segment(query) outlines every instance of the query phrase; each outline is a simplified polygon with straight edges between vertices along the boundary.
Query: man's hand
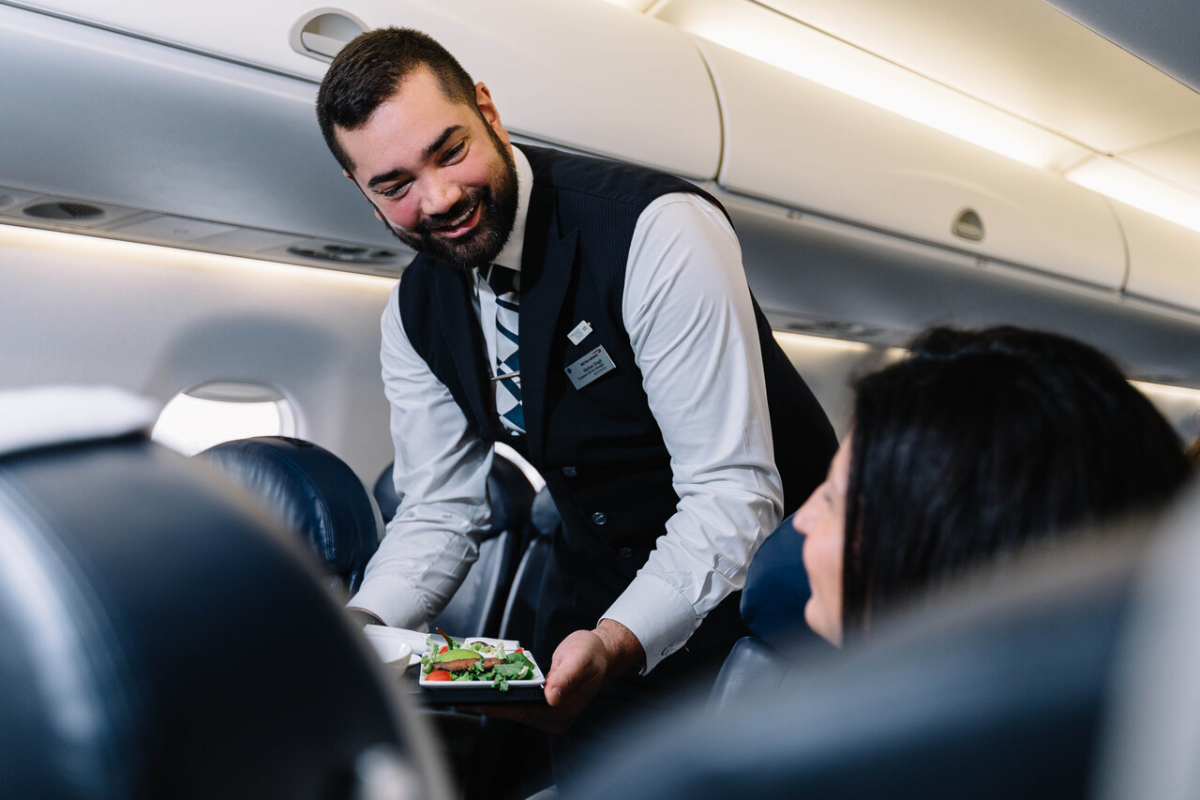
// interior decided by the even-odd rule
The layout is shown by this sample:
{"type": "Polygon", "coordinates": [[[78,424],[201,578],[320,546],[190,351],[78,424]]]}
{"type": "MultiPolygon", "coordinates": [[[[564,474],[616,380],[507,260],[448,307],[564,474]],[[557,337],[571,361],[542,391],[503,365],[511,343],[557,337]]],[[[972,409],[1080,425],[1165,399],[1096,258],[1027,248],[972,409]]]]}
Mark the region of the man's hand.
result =
{"type": "Polygon", "coordinates": [[[636,637],[621,624],[605,618],[593,631],[577,631],[566,638],[553,653],[551,668],[546,680],[545,695],[548,707],[486,706],[468,709],[491,716],[517,720],[554,733],[564,733],[602,687],[644,661],[644,651],[636,637]]]}

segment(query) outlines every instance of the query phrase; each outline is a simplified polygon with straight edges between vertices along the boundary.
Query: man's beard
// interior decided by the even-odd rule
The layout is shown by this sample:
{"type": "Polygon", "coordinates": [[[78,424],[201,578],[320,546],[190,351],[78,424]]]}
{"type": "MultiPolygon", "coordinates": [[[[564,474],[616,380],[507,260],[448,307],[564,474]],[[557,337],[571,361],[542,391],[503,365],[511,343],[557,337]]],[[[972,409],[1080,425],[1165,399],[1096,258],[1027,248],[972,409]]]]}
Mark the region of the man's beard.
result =
{"type": "Polygon", "coordinates": [[[416,251],[461,269],[469,269],[489,264],[497,257],[511,236],[518,204],[518,183],[515,163],[510,153],[491,128],[486,127],[492,144],[502,160],[501,168],[492,176],[491,185],[472,189],[447,212],[422,220],[411,231],[395,228],[384,218],[385,227],[401,242],[416,251]],[[473,229],[454,239],[448,239],[435,233],[433,229],[451,223],[479,203],[482,207],[480,218],[473,229]]]}

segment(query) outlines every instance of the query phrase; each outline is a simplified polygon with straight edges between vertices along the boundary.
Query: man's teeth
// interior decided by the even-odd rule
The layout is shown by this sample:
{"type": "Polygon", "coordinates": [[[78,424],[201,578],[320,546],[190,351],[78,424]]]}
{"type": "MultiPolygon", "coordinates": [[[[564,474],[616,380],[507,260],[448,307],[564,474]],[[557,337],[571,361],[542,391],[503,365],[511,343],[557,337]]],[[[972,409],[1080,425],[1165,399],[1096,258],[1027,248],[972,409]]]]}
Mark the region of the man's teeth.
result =
{"type": "Polygon", "coordinates": [[[472,206],[458,219],[441,227],[442,230],[451,229],[457,227],[465,222],[474,212],[476,206],[472,206]]]}

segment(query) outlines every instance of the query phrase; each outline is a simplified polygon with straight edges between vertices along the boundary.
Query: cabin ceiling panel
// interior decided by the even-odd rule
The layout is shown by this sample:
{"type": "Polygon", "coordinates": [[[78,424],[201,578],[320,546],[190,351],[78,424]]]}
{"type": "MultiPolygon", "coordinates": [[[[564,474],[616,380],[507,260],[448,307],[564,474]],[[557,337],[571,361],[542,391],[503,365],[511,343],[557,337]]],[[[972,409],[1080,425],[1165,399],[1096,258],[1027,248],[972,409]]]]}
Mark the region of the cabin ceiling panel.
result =
{"type": "MultiPolygon", "coordinates": [[[[653,166],[691,178],[710,179],[716,175],[721,145],[720,115],[703,60],[689,37],[669,25],[596,0],[465,0],[452,4],[398,0],[342,0],[336,10],[347,12],[370,28],[392,25],[413,27],[431,34],[453,52],[474,79],[487,83],[509,130],[563,146],[653,166]]],[[[328,64],[296,53],[290,45],[290,31],[297,21],[318,7],[310,0],[280,0],[251,4],[226,0],[181,4],[144,0],[98,5],[90,0],[51,0],[25,4],[153,39],[319,82],[328,64]]],[[[317,130],[311,105],[305,125],[317,130]]]]}
{"type": "MultiPolygon", "coordinates": [[[[717,7],[752,5],[777,11],[779,25],[808,25],[919,74],[1071,138],[1101,152],[1114,152],[1190,131],[1200,126],[1200,95],[1038,0],[808,0],[718,0],[717,7]]],[[[686,27],[687,8],[709,0],[666,0],[650,12],[686,27]]]]}
{"type": "Polygon", "coordinates": [[[1120,153],[1122,159],[1151,172],[1163,178],[1200,194],[1200,130],[1152,145],[1120,153]]]}

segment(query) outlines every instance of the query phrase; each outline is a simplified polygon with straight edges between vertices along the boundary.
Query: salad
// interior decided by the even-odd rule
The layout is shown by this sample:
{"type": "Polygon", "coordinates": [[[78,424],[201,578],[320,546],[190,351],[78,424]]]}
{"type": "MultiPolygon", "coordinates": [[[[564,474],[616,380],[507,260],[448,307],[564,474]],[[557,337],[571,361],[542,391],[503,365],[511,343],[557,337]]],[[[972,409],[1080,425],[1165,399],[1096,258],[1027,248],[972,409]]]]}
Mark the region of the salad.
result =
{"type": "Polygon", "coordinates": [[[505,652],[503,644],[489,645],[478,641],[467,644],[457,643],[439,628],[438,632],[444,641],[444,645],[431,636],[429,640],[430,650],[420,661],[424,681],[490,681],[494,689],[505,693],[509,688],[508,681],[533,680],[536,676],[536,667],[520,647],[510,653],[505,652]]]}

